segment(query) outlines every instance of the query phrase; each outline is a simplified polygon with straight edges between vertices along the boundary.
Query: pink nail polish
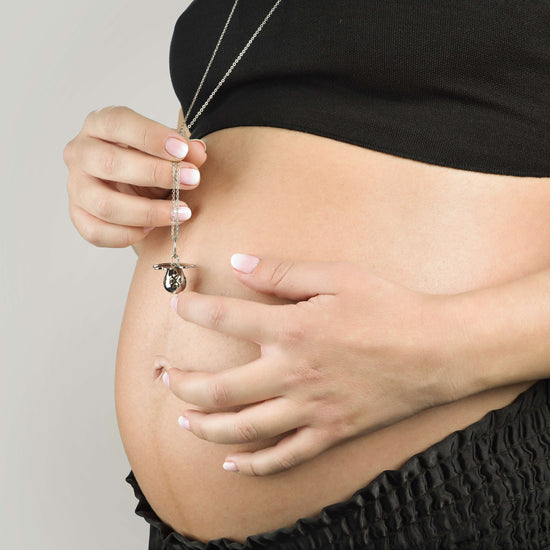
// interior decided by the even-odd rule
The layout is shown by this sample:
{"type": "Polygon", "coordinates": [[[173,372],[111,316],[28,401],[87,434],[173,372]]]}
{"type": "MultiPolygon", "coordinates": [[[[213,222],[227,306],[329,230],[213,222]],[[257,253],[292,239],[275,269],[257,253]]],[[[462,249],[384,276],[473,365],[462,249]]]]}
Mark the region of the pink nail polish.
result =
{"type": "Polygon", "coordinates": [[[231,265],[237,270],[244,273],[251,273],[255,269],[258,264],[260,260],[259,258],[254,256],[236,253],[231,256],[231,265]]]}
{"type": "Polygon", "coordinates": [[[200,181],[200,173],[198,170],[189,168],[182,168],[180,171],[180,182],[187,185],[192,186],[196,186],[200,181]]]}
{"type": "Polygon", "coordinates": [[[167,387],[169,388],[170,386],[169,380],[169,376],[166,370],[162,376],[162,380],[167,387]]]}
{"type": "Polygon", "coordinates": [[[178,419],[178,424],[183,428],[187,430],[190,430],[190,425],[189,421],[186,417],[182,416],[181,415],[178,419]]]}
{"type": "Polygon", "coordinates": [[[192,214],[191,211],[188,207],[179,207],[178,210],[178,220],[181,221],[186,221],[190,219],[192,214]]]}
{"type": "Polygon", "coordinates": [[[173,296],[173,297],[170,304],[172,309],[176,312],[177,312],[178,296],[173,296]]]}
{"type": "Polygon", "coordinates": [[[170,138],[166,141],[165,148],[169,154],[178,158],[183,158],[187,155],[188,151],[188,145],[183,141],[176,138],[170,138]]]}
{"type": "Polygon", "coordinates": [[[223,465],[223,469],[227,471],[238,472],[239,470],[237,466],[234,462],[229,461],[225,461],[223,465]]]}

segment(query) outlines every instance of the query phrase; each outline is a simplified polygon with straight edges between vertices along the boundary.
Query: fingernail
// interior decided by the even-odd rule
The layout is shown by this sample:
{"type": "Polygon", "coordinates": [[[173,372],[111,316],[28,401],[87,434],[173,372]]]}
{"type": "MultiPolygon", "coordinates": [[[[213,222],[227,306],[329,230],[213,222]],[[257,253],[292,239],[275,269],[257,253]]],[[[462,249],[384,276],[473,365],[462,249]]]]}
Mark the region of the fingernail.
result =
{"type": "Polygon", "coordinates": [[[154,228],[155,227],[143,227],[143,231],[145,235],[149,234],[154,228]]]}
{"type": "Polygon", "coordinates": [[[184,158],[187,154],[189,149],[187,144],[183,141],[176,138],[168,138],[165,144],[165,148],[168,153],[173,156],[180,158],[184,158]]]}
{"type": "Polygon", "coordinates": [[[189,141],[193,141],[200,142],[204,148],[205,153],[207,149],[207,146],[205,142],[203,140],[199,139],[192,139],[189,141]]]}
{"type": "Polygon", "coordinates": [[[180,170],[180,181],[182,184],[193,185],[193,186],[198,184],[200,180],[200,171],[193,169],[185,168],[180,170]]]}
{"type": "Polygon", "coordinates": [[[169,380],[169,376],[167,372],[165,371],[162,377],[162,380],[167,387],[169,388],[170,386],[169,380]]]}
{"type": "Polygon", "coordinates": [[[223,469],[227,471],[238,472],[239,470],[237,466],[234,462],[229,461],[225,461],[223,465],[223,469]]]}
{"type": "Polygon", "coordinates": [[[190,430],[190,426],[189,421],[186,417],[182,416],[181,415],[178,419],[178,424],[183,428],[187,430],[190,430]]]}
{"type": "Polygon", "coordinates": [[[250,255],[236,253],[231,256],[231,265],[237,270],[244,273],[251,273],[255,269],[259,262],[260,258],[250,255]]]}
{"type": "Polygon", "coordinates": [[[190,209],[187,207],[179,207],[178,210],[178,220],[181,221],[185,221],[190,219],[192,214],[190,209]]]}
{"type": "Polygon", "coordinates": [[[177,312],[178,296],[174,296],[171,300],[171,304],[170,304],[172,309],[177,312]]]}

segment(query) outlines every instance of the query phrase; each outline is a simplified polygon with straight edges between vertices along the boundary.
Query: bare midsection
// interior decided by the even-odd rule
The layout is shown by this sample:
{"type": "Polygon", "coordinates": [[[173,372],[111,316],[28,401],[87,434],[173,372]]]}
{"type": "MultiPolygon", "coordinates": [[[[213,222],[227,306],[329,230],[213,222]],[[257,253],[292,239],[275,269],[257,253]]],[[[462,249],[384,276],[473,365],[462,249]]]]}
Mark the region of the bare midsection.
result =
{"type": "MultiPolygon", "coordinates": [[[[194,215],[180,230],[180,259],[200,265],[188,273],[188,289],[274,303],[282,301],[251,291],[234,280],[228,258],[236,252],[301,260],[346,260],[359,263],[377,274],[420,291],[432,293],[456,293],[513,279],[550,265],[550,227],[546,222],[550,206],[550,179],[498,176],[450,169],[403,159],[315,136],[285,130],[264,128],[238,128],[220,131],[207,137],[209,159],[203,168],[200,188],[184,195],[194,215]]],[[[223,458],[237,447],[207,443],[178,427],[177,419],[185,407],[163,385],[154,361],[162,356],[172,367],[216,371],[247,362],[259,356],[258,346],[184,322],[169,309],[169,297],[161,286],[162,275],[152,269],[151,264],[167,260],[171,251],[169,229],[153,231],[142,245],[129,295],[119,343],[116,388],[119,426],[132,469],[151,504],[162,519],[181,532],[203,540],[225,536],[241,541],[248,535],[294,523],[295,519],[317,513],[321,507],[345,499],[385,469],[399,467],[406,459],[454,431],[475,422],[487,412],[511,402],[528,384],[495,389],[421,414],[338,447],[293,470],[263,478],[248,478],[223,471],[223,458]]]]}

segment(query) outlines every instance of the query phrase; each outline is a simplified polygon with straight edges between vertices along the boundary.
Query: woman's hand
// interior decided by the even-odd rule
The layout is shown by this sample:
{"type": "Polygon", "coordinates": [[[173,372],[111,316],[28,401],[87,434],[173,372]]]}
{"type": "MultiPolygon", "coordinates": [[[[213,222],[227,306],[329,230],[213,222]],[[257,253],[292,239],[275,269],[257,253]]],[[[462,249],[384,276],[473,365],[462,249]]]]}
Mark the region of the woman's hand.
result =
{"type": "Polygon", "coordinates": [[[183,319],[220,332],[257,343],[261,348],[261,357],[247,364],[216,373],[186,372],[173,367],[162,377],[175,395],[198,409],[182,411],[179,423],[200,438],[217,443],[234,444],[264,440],[278,436],[284,437],[275,445],[252,453],[238,453],[227,457],[223,468],[251,475],[272,474],[300,464],[341,442],[387,426],[427,408],[462,398],[449,374],[452,351],[448,339],[457,324],[444,306],[446,296],[420,293],[373,275],[369,270],[348,262],[288,262],[236,254],[232,258],[234,273],[240,281],[254,290],[297,301],[293,304],[272,305],[228,297],[185,292],[172,299],[172,306],[183,319]]]}
{"type": "MultiPolygon", "coordinates": [[[[64,160],[69,170],[68,186],[70,215],[73,223],[81,235],[93,245],[111,247],[126,247],[143,239],[153,228],[170,225],[171,215],[171,201],[167,200],[172,186],[172,161],[186,159],[181,165],[182,190],[193,189],[198,185],[200,177],[197,169],[206,161],[205,144],[197,140],[187,141],[176,131],[145,117],[126,107],[114,106],[92,111],[86,118],[82,129],[78,135],[65,146],[64,160]]],[[[189,218],[191,213],[185,202],[180,202],[181,222],[189,218]]]]}

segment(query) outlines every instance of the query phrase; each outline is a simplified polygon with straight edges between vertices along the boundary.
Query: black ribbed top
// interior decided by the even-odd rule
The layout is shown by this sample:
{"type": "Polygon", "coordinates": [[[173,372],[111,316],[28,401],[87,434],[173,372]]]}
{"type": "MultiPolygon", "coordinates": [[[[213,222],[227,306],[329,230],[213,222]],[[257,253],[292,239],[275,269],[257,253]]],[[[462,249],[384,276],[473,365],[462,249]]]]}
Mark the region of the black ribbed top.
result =
{"type": "MultiPolygon", "coordinates": [[[[521,176],[550,177],[550,0],[283,0],[266,25],[194,126],[192,136],[196,139],[219,129],[238,126],[268,126],[286,128],[315,134],[426,163],[482,172],[521,176]]],[[[170,49],[170,69],[173,85],[184,112],[188,109],[231,8],[234,0],[194,0],[179,18],[175,26],[170,49]]],[[[273,5],[275,0],[240,0],[224,39],[189,119],[196,113],[273,5]]]]}

